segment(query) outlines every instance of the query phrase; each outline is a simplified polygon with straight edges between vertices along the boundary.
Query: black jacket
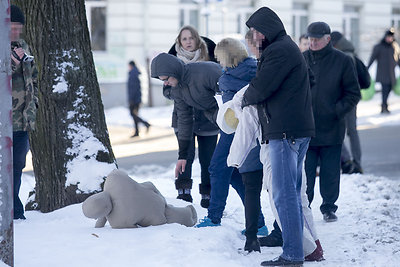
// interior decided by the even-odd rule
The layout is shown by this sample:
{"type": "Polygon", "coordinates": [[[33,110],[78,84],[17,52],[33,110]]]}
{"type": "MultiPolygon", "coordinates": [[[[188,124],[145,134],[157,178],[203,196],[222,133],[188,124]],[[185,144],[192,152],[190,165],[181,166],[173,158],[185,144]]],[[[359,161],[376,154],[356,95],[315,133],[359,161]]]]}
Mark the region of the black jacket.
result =
{"type": "MultiPolygon", "coordinates": [[[[218,134],[219,130],[218,126],[208,120],[204,114],[202,110],[194,109],[194,132],[196,135],[205,136],[214,135],[218,134]]],[[[206,37],[202,36],[200,37],[206,42],[209,57],[209,61],[217,62],[214,55],[214,52],[216,45],[212,40],[206,37]]],[[[178,118],[175,103],[172,115],[172,122],[171,126],[176,130],[178,127],[178,118]]],[[[168,86],[163,86],[163,93],[166,98],[171,99],[170,92],[172,87],[168,86]]],[[[170,54],[176,56],[177,54],[175,47],[175,44],[173,44],[168,52],[170,54]]]]}
{"type": "Polygon", "coordinates": [[[203,111],[203,113],[209,120],[215,124],[216,118],[218,111],[218,106],[214,96],[218,89],[217,82],[222,73],[222,69],[219,64],[212,62],[198,62],[186,64],[175,56],[169,54],[163,53],[153,59],[151,66],[151,77],[156,78],[160,76],[171,76],[177,78],[179,82],[177,86],[172,88],[169,96],[175,101],[175,105],[178,117],[178,128],[179,159],[186,159],[190,141],[193,135],[193,123],[194,119],[193,108],[203,111]]]}
{"type": "Polygon", "coordinates": [[[392,44],[388,44],[383,38],[380,43],[374,46],[368,65],[368,69],[376,59],[377,61],[377,66],[376,81],[385,84],[391,84],[393,87],[396,83],[395,70],[396,65],[399,63],[399,58],[395,58],[395,51],[392,44]]]}
{"type": "Polygon", "coordinates": [[[256,76],[251,82],[247,90],[244,95],[243,106],[247,105],[258,104],[258,112],[259,118],[262,128],[262,141],[273,139],[292,138],[309,137],[314,136],[315,131],[311,103],[311,95],[307,65],[298,47],[286,33],[283,25],[280,19],[273,11],[268,8],[264,7],[255,12],[246,23],[248,27],[252,27],[263,34],[268,40],[267,44],[262,52],[259,62],[256,76]]]}
{"type": "Polygon", "coordinates": [[[303,53],[306,60],[314,74],[316,83],[311,87],[313,108],[316,130],[316,136],[310,141],[310,146],[322,146],[342,144],[345,132],[345,126],[344,115],[348,112],[357,104],[361,97],[359,86],[356,76],[355,68],[353,63],[351,57],[336,49],[335,50],[330,43],[325,47],[318,51],[313,51],[309,50],[303,53]]]}

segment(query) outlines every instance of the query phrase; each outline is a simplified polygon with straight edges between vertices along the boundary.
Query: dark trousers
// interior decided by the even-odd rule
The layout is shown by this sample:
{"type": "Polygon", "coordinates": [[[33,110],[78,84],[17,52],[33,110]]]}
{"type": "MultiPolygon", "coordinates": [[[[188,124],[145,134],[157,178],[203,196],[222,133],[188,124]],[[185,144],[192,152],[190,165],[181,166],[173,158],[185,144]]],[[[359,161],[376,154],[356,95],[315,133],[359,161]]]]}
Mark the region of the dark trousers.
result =
{"type": "Polygon", "coordinates": [[[138,115],[140,104],[131,104],[129,105],[130,113],[134,121],[135,131],[136,131],[135,134],[139,134],[139,130],[138,125],[139,123],[143,123],[146,127],[149,126],[149,123],[138,116],[138,115]]]}
{"type": "Polygon", "coordinates": [[[381,84],[382,86],[382,108],[387,108],[388,106],[387,101],[389,94],[392,89],[392,85],[390,84],[381,84]]]}
{"type": "MultiPolygon", "coordinates": [[[[210,175],[208,170],[212,156],[214,152],[216,146],[218,135],[205,136],[201,136],[194,134],[189,148],[188,156],[185,171],[176,178],[181,182],[183,182],[179,184],[188,184],[184,181],[191,180],[192,174],[192,165],[194,160],[195,154],[195,139],[197,139],[198,149],[198,153],[199,161],[201,169],[201,178],[200,193],[210,194],[210,175]]],[[[177,137],[178,132],[175,132],[177,137]]]]}
{"type": "Polygon", "coordinates": [[[335,212],[338,208],[335,203],[339,196],[340,178],[340,161],[342,144],[338,145],[326,146],[309,146],[306,156],[305,163],[305,170],[307,178],[307,191],[306,191],[310,205],[314,197],[314,189],[316,177],[316,169],[320,160],[320,169],[319,173],[320,183],[320,191],[323,201],[322,205],[320,207],[321,212],[324,213],[331,211],[335,212]]]}
{"type": "Polygon", "coordinates": [[[25,166],[26,162],[26,155],[29,150],[29,146],[28,133],[25,131],[14,131],[13,134],[13,194],[14,214],[14,218],[19,218],[19,216],[24,214],[24,210],[23,205],[19,197],[19,193],[21,182],[22,171],[25,166]]]}
{"type": "Polygon", "coordinates": [[[265,226],[263,214],[259,214],[261,210],[260,197],[262,186],[263,174],[263,170],[259,170],[257,171],[241,173],[242,177],[245,188],[245,199],[244,203],[245,209],[246,238],[254,240],[257,238],[257,232],[259,227],[265,226]]]}
{"type": "MultiPolygon", "coordinates": [[[[346,132],[349,139],[350,143],[351,154],[355,163],[360,167],[361,167],[361,150],[360,141],[357,129],[357,117],[356,113],[357,109],[356,105],[352,110],[345,115],[346,132]]],[[[343,142],[341,156],[342,157],[342,161],[345,162],[351,160],[351,157],[349,152],[345,144],[343,142]]]]}

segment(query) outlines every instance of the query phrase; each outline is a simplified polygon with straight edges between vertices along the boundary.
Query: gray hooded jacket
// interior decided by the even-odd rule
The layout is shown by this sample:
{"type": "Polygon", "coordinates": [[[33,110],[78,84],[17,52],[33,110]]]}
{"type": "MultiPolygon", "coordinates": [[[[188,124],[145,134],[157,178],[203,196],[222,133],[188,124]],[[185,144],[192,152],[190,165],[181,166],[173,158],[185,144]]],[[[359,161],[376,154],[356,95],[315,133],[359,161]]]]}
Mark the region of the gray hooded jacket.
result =
{"type": "Polygon", "coordinates": [[[175,56],[165,53],[161,53],[151,61],[151,78],[157,78],[160,76],[171,76],[175,78],[179,81],[178,85],[171,90],[171,98],[175,100],[178,117],[178,132],[179,154],[179,159],[186,159],[188,149],[193,133],[193,108],[203,111],[205,115],[211,122],[215,123],[218,110],[218,106],[214,96],[218,89],[218,80],[222,73],[221,66],[213,62],[198,62],[186,64],[175,56]]]}

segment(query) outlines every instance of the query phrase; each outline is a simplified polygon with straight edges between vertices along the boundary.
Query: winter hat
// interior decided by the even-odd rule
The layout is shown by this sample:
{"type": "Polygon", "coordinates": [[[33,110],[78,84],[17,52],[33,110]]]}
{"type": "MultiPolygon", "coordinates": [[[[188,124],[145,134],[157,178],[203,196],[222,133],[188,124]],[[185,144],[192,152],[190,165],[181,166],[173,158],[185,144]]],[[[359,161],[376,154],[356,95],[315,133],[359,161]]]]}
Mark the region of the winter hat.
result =
{"type": "Polygon", "coordinates": [[[22,24],[25,24],[25,20],[24,15],[20,8],[14,5],[11,5],[11,22],[18,22],[22,24]]]}
{"type": "Polygon", "coordinates": [[[394,36],[395,32],[394,28],[392,28],[388,29],[385,33],[385,37],[388,36],[394,36]]]}
{"type": "Polygon", "coordinates": [[[331,32],[331,30],[328,24],[324,22],[314,22],[310,24],[307,29],[307,35],[308,37],[317,38],[322,38],[324,35],[332,33],[331,32]]]}
{"type": "Polygon", "coordinates": [[[337,43],[343,36],[340,32],[336,31],[335,31],[331,33],[331,42],[334,47],[337,43]]]}

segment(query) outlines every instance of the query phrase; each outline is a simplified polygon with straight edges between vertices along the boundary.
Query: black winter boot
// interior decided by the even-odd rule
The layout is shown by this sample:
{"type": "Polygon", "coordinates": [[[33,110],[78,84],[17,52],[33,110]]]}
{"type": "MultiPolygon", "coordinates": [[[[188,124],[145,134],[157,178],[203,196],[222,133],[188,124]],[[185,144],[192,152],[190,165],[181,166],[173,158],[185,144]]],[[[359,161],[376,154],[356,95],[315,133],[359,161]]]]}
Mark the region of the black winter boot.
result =
{"type": "Polygon", "coordinates": [[[175,182],[175,186],[178,191],[178,194],[177,199],[181,199],[188,202],[192,203],[193,201],[193,199],[191,195],[192,181],[192,179],[176,179],[175,182]]]}
{"type": "Polygon", "coordinates": [[[280,230],[279,226],[275,220],[273,225],[274,227],[274,228],[268,236],[259,238],[259,241],[261,246],[272,247],[279,247],[283,246],[283,242],[281,228],[280,230]]]}
{"type": "Polygon", "coordinates": [[[201,202],[201,207],[208,209],[207,208],[209,207],[210,199],[211,185],[209,184],[199,184],[199,191],[202,197],[201,202]]]}
{"type": "Polygon", "coordinates": [[[250,252],[257,251],[261,253],[260,244],[257,238],[255,239],[246,239],[246,244],[245,242],[244,250],[250,253],[250,252]]]}

